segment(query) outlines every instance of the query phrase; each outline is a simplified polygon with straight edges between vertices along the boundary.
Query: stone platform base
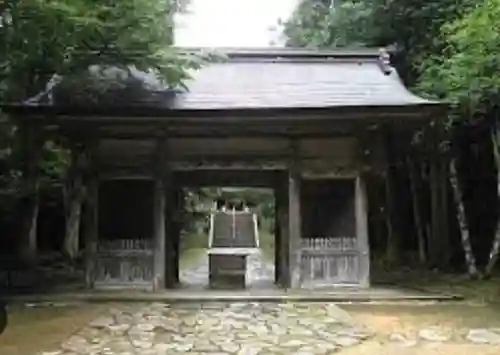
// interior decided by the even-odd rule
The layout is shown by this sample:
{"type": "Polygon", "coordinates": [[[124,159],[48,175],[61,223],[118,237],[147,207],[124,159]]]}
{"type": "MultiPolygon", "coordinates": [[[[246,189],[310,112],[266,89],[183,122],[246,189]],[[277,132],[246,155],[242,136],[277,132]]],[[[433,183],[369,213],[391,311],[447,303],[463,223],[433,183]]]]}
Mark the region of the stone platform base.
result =
{"type": "Polygon", "coordinates": [[[193,291],[188,289],[168,290],[157,292],[145,292],[130,290],[75,292],[49,294],[15,295],[0,297],[8,303],[53,303],[98,302],[166,302],[170,303],[179,302],[273,302],[279,303],[294,302],[315,302],[328,303],[332,302],[339,303],[345,302],[354,303],[375,302],[379,303],[410,302],[438,302],[463,301],[463,296],[459,295],[432,293],[426,293],[408,289],[394,288],[347,289],[337,290],[287,290],[275,288],[259,290],[248,289],[244,290],[200,290],[193,291]]]}
{"type": "Polygon", "coordinates": [[[213,248],[208,251],[209,263],[209,288],[214,289],[245,289],[246,285],[247,259],[248,255],[252,253],[245,248],[213,248]]]}

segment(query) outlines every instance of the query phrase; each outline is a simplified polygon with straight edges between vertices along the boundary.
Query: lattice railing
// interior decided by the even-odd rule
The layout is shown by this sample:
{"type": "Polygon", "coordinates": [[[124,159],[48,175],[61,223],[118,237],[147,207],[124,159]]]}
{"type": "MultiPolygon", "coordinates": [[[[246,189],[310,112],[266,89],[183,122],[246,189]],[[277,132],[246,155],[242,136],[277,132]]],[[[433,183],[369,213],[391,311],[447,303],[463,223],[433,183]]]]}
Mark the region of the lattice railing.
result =
{"type": "Polygon", "coordinates": [[[100,241],[98,245],[98,249],[96,265],[96,278],[95,282],[97,287],[102,286],[112,286],[117,285],[140,286],[151,285],[153,280],[153,244],[151,240],[144,240],[140,239],[132,240],[122,240],[100,241]]]}
{"type": "Polygon", "coordinates": [[[359,283],[359,252],[356,237],[321,237],[319,238],[302,239],[301,252],[301,278],[304,286],[354,285],[359,283]]]}

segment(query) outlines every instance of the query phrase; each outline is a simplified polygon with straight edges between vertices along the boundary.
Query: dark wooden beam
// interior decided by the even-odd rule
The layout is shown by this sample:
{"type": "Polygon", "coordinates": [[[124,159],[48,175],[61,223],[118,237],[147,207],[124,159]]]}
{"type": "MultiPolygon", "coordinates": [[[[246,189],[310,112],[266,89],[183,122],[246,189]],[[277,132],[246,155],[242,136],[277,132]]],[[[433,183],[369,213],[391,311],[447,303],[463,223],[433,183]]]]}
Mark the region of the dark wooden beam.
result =
{"type": "Polygon", "coordinates": [[[277,175],[282,174],[280,171],[237,171],[207,170],[205,171],[181,171],[173,172],[173,176],[174,184],[184,187],[215,186],[227,186],[258,187],[273,187],[273,183],[277,175]]]}

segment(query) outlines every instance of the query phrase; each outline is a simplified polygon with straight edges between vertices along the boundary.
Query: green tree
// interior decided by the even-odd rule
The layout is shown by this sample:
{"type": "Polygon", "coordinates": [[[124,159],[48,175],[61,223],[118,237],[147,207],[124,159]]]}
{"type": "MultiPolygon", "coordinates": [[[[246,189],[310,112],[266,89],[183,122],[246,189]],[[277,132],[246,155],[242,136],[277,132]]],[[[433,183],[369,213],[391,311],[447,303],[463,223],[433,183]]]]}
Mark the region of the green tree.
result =
{"type": "MultiPolygon", "coordinates": [[[[484,0],[471,10],[466,12],[456,20],[442,26],[440,40],[446,45],[443,51],[425,60],[422,66],[422,74],[419,86],[422,92],[433,94],[434,96],[447,99],[453,104],[455,111],[448,123],[450,127],[465,124],[471,121],[480,120],[488,122],[491,126],[492,145],[497,169],[498,192],[500,201],[500,156],[499,151],[500,137],[499,122],[500,62],[498,55],[500,48],[500,24],[498,20],[500,16],[500,0],[484,0]]],[[[488,262],[484,270],[486,275],[490,275],[497,260],[500,244],[500,218],[497,223],[496,231],[488,262]]],[[[470,265],[473,272],[475,266],[470,265]]]]}
{"type": "MultiPolygon", "coordinates": [[[[475,29],[464,26],[463,19],[480,10],[474,10],[474,6],[483,1],[475,0],[426,0],[422,1],[408,0],[361,0],[343,1],[332,8],[311,0],[305,0],[300,3],[291,19],[285,25],[284,31],[288,38],[288,46],[337,47],[345,47],[363,45],[370,46],[392,46],[396,49],[393,61],[404,81],[412,89],[420,88],[423,94],[443,97],[447,97],[447,91],[459,90],[466,98],[471,89],[469,85],[479,86],[475,77],[478,73],[474,69],[465,75],[461,75],[460,71],[467,72],[472,66],[476,65],[474,55],[467,58],[469,62],[455,68],[458,60],[466,61],[461,55],[465,47],[455,50],[456,58],[452,60],[450,44],[455,40],[451,34],[469,36],[469,43],[462,40],[463,45],[475,47],[472,42],[478,42],[480,37],[475,29]],[[457,73],[447,72],[452,66],[457,73]],[[456,78],[462,80],[459,85],[456,78]],[[444,27],[446,34],[442,33],[444,27]]],[[[463,203],[457,180],[454,160],[452,160],[450,178],[455,194],[464,250],[465,250],[470,274],[477,274],[474,257],[471,250],[463,203]]],[[[463,105],[459,115],[463,116],[465,106],[470,110],[476,100],[471,101],[465,100],[467,104],[463,105]]],[[[494,56],[496,49],[491,48],[481,48],[494,56]]],[[[492,6],[491,1],[485,1],[482,7],[492,6]]],[[[491,65],[492,58],[482,58],[487,62],[491,65]]],[[[481,94],[471,94],[480,97],[484,101],[485,97],[481,94]]],[[[493,10],[489,18],[496,18],[493,10]]],[[[483,24],[488,22],[483,20],[477,22],[483,24]]],[[[495,245],[497,251],[500,240],[495,245]]],[[[489,33],[491,38],[496,32],[489,33]]],[[[444,119],[439,125],[446,123],[444,119]]],[[[490,91],[494,85],[489,85],[490,91]]]]}
{"type": "Polygon", "coordinates": [[[369,45],[374,41],[374,37],[372,21],[372,7],[364,1],[344,1],[334,7],[330,6],[329,2],[323,1],[306,0],[301,2],[293,14],[289,21],[283,24],[283,28],[284,34],[287,38],[287,46],[294,47],[310,47],[314,48],[337,47],[357,47],[369,45]]]}
{"type": "Polygon", "coordinates": [[[284,33],[288,38],[287,45],[291,47],[317,47],[322,48],[368,46],[366,47],[394,46],[397,50],[396,64],[405,82],[411,86],[415,85],[421,72],[420,68],[424,59],[431,55],[440,53],[445,47],[440,35],[441,26],[455,18],[475,4],[478,0],[424,0],[420,1],[410,0],[345,0],[336,2],[335,7],[328,6],[328,2],[311,0],[302,0],[292,16],[284,25],[284,33]]]}
{"type": "Polygon", "coordinates": [[[9,96],[22,99],[39,92],[53,75],[75,74],[93,65],[105,65],[118,66],[126,70],[131,66],[144,71],[153,70],[161,80],[174,87],[180,85],[188,76],[187,69],[199,67],[202,63],[199,56],[184,54],[172,46],[173,38],[173,30],[172,15],[174,7],[171,0],[133,0],[117,5],[109,1],[79,0],[35,0],[29,1],[6,2],[2,17],[1,35],[6,50],[1,52],[3,65],[1,73],[2,87],[9,96]]]}
{"type": "MultiPolygon", "coordinates": [[[[210,56],[184,53],[173,47],[173,12],[183,7],[179,0],[132,0],[124,2],[85,0],[31,0],[27,1],[5,1],[0,4],[0,42],[3,47],[0,51],[0,100],[5,101],[23,101],[39,93],[46,88],[48,82],[56,83],[63,78],[77,83],[80,90],[86,91],[88,82],[83,79],[90,66],[117,67],[128,73],[133,68],[154,73],[160,82],[171,87],[180,87],[189,76],[189,69],[200,67],[210,56]]],[[[16,153],[15,147],[20,147],[18,132],[11,124],[2,124],[2,134],[6,134],[13,139],[3,142],[1,159],[3,163],[2,178],[4,192],[17,192],[17,199],[22,196],[25,221],[21,237],[26,255],[33,254],[27,244],[33,244],[28,235],[32,236],[36,228],[37,200],[39,180],[34,180],[18,189],[12,187],[15,182],[20,181],[18,171],[22,163],[27,164],[27,157],[22,150],[16,153]]],[[[73,179],[73,174],[66,174],[74,154],[67,155],[57,144],[47,144],[40,164],[29,168],[44,176],[73,179]]],[[[82,183],[69,181],[66,185],[77,191],[68,195],[73,196],[67,204],[73,206],[68,215],[67,237],[77,238],[79,218],[73,218],[81,209],[84,193],[82,183]]],[[[67,254],[72,258],[75,254],[74,242],[67,242],[67,254]]],[[[105,87],[115,83],[104,83],[105,87]]]]}

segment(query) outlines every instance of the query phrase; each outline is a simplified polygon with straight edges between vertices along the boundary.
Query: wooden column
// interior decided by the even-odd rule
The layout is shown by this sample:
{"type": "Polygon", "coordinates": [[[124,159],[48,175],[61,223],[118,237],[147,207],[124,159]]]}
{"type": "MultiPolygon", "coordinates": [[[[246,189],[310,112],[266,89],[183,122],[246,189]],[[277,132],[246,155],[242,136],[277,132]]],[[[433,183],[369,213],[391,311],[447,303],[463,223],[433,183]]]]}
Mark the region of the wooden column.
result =
{"type": "Polygon", "coordinates": [[[299,288],[301,283],[301,224],[300,183],[301,178],[299,165],[296,159],[298,159],[296,142],[293,142],[293,154],[291,163],[288,172],[288,235],[290,278],[290,288],[299,288]]]}
{"type": "MultiPolygon", "coordinates": [[[[176,217],[176,205],[177,207],[175,188],[172,183],[172,177],[168,168],[167,168],[164,176],[165,196],[166,205],[165,208],[165,218],[164,222],[165,230],[165,243],[163,248],[164,254],[165,288],[174,288],[177,283],[176,271],[177,267],[176,239],[178,236],[178,231],[176,217]]],[[[165,160],[164,165],[169,163],[165,160]]]]}
{"type": "Polygon", "coordinates": [[[429,260],[432,267],[445,266],[448,262],[446,255],[448,241],[447,230],[447,174],[446,165],[442,159],[434,157],[430,162],[430,173],[429,177],[430,181],[431,197],[431,234],[429,242],[429,260]]]}
{"type": "Polygon", "coordinates": [[[183,226],[183,214],[182,216],[183,208],[184,194],[182,188],[176,187],[175,192],[175,202],[174,223],[172,239],[173,243],[174,257],[173,264],[174,272],[173,270],[175,284],[178,284],[180,280],[179,278],[180,246],[180,242],[181,234],[183,226]]]}
{"type": "Polygon", "coordinates": [[[166,228],[167,220],[166,216],[167,212],[166,206],[167,200],[167,189],[165,185],[166,147],[166,139],[160,139],[157,144],[154,164],[155,170],[153,196],[154,203],[153,206],[153,246],[154,250],[153,257],[153,290],[157,291],[166,287],[166,267],[167,263],[166,252],[166,228]]]}
{"type": "Polygon", "coordinates": [[[280,261],[281,251],[280,249],[282,242],[281,228],[279,216],[280,210],[279,208],[277,194],[278,196],[278,187],[275,187],[274,192],[275,199],[274,214],[274,244],[275,246],[274,251],[275,273],[275,284],[280,285],[282,281],[282,266],[280,261]]]}
{"type": "Polygon", "coordinates": [[[154,182],[154,209],[153,213],[154,227],[153,231],[154,263],[153,269],[154,273],[153,290],[157,291],[165,287],[165,244],[166,232],[165,227],[166,223],[165,214],[166,201],[165,200],[165,188],[163,179],[157,175],[154,182]]]}
{"type": "Polygon", "coordinates": [[[87,155],[87,164],[86,179],[87,194],[84,209],[84,221],[85,267],[85,271],[86,287],[89,289],[93,288],[97,276],[96,271],[99,231],[99,222],[98,218],[99,208],[99,177],[97,174],[97,167],[96,154],[97,144],[91,143],[84,148],[87,155]]]}
{"type": "Polygon", "coordinates": [[[448,167],[448,161],[447,157],[442,157],[440,164],[440,177],[441,195],[440,199],[441,207],[441,223],[440,227],[441,231],[441,245],[442,255],[444,254],[448,257],[440,259],[443,267],[449,266],[450,260],[450,247],[449,218],[448,213],[449,209],[448,202],[448,178],[449,174],[448,167]]]}
{"type": "Polygon", "coordinates": [[[290,287],[290,275],[289,252],[289,233],[288,198],[288,194],[286,186],[286,175],[281,175],[275,190],[276,215],[276,222],[278,226],[280,237],[275,246],[276,250],[277,259],[275,263],[279,271],[279,276],[280,286],[287,288],[290,287]]]}
{"type": "Polygon", "coordinates": [[[387,234],[386,259],[389,265],[394,265],[399,261],[401,248],[400,219],[397,213],[397,200],[395,194],[396,194],[397,154],[396,149],[399,149],[395,141],[395,129],[393,125],[388,124],[384,127],[385,153],[386,160],[385,181],[385,207],[387,234]]]}
{"type": "Polygon", "coordinates": [[[370,254],[368,229],[367,206],[368,206],[367,201],[366,188],[362,176],[358,176],[355,180],[355,226],[358,249],[360,253],[359,271],[360,273],[359,278],[361,287],[369,287],[370,283],[370,254]]]}

